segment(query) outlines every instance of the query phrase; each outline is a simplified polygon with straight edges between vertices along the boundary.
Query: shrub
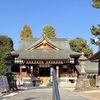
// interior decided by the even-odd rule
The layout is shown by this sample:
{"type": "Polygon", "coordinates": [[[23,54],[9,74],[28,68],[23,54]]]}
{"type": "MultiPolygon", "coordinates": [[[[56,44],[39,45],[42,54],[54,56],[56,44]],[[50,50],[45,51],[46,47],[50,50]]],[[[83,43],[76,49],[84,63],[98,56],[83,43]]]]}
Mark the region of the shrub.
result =
{"type": "Polygon", "coordinates": [[[95,79],[91,78],[93,79],[90,79],[90,86],[94,87],[95,85],[95,79]]]}

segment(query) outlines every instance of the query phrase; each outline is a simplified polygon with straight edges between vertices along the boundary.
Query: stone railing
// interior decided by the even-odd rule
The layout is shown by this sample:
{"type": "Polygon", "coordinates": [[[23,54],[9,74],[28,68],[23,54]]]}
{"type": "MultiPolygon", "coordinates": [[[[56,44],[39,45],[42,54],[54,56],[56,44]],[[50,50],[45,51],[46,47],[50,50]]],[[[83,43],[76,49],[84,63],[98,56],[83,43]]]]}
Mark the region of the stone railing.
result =
{"type": "Polygon", "coordinates": [[[71,84],[76,84],[77,80],[77,77],[60,77],[60,83],[64,83],[71,84]]]}

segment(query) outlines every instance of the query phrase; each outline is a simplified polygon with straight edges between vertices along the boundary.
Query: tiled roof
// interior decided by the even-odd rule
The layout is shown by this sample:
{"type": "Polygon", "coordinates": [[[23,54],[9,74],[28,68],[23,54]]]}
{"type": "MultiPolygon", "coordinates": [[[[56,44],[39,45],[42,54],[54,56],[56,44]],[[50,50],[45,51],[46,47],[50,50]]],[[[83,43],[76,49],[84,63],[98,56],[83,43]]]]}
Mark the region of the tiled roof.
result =
{"type": "Polygon", "coordinates": [[[44,60],[49,59],[66,59],[70,58],[69,55],[70,54],[66,52],[68,51],[63,50],[59,51],[61,50],[50,50],[46,49],[42,50],[41,49],[39,50],[25,50],[21,52],[19,58],[22,59],[46,59],[44,60]]]}
{"type": "Polygon", "coordinates": [[[20,58],[31,59],[66,59],[70,58],[70,54],[73,55],[81,56],[80,55],[80,53],[76,52],[75,52],[70,49],[69,40],[65,38],[52,38],[50,39],[48,38],[44,35],[43,34],[41,38],[28,38],[24,39],[26,38],[20,40],[18,48],[18,50],[11,52],[13,54],[18,53],[20,58]],[[60,48],[60,50],[56,50],[52,49],[48,50],[49,49],[39,49],[41,50],[36,49],[32,50],[29,50],[27,49],[35,45],[36,45],[44,39],[48,41],[48,42],[58,48],[60,48]]]}
{"type": "MultiPolygon", "coordinates": [[[[94,74],[98,74],[98,62],[85,61],[85,65],[84,70],[85,68],[86,73],[89,73],[92,74],[90,73],[94,74]]],[[[81,66],[78,64],[77,63],[76,67],[79,73],[81,72],[81,66]]]]}
{"type": "Polygon", "coordinates": [[[51,44],[60,49],[61,49],[58,45],[53,42],[44,34],[43,35],[38,41],[37,41],[28,47],[27,49],[39,44],[41,42],[44,40],[46,40],[51,44]]]}

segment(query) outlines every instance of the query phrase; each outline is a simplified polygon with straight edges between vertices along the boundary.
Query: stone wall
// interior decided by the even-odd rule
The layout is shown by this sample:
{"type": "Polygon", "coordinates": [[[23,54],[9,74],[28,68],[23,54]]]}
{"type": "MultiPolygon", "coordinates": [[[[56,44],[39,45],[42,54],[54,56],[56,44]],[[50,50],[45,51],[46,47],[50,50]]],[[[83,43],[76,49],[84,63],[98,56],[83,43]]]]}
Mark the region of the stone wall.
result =
{"type": "Polygon", "coordinates": [[[75,87],[75,90],[83,90],[90,89],[91,85],[90,87],[90,79],[78,79],[75,87]]]}

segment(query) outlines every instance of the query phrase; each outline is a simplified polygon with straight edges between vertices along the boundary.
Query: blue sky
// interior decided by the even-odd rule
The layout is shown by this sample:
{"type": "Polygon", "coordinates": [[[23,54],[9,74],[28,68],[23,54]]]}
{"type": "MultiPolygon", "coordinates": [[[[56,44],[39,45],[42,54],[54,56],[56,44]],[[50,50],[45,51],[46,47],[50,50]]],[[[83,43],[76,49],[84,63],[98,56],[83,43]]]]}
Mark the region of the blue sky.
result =
{"type": "Polygon", "coordinates": [[[43,27],[49,24],[50,25],[54,27],[58,38],[68,38],[73,39],[77,37],[80,37],[86,40],[87,42],[91,47],[93,49],[94,53],[98,50],[96,46],[90,45],[90,39],[95,37],[91,34],[90,29],[93,26],[91,25],[97,26],[97,24],[100,24],[100,11],[96,9],[92,8],[91,3],[92,5],[92,0],[0,0],[0,35],[5,35],[11,38],[13,38],[12,39],[14,43],[14,49],[16,49],[18,48],[18,44],[20,39],[19,36],[22,29],[25,24],[29,25],[31,27],[33,34],[34,37],[37,38],[41,37],[43,27]]]}

